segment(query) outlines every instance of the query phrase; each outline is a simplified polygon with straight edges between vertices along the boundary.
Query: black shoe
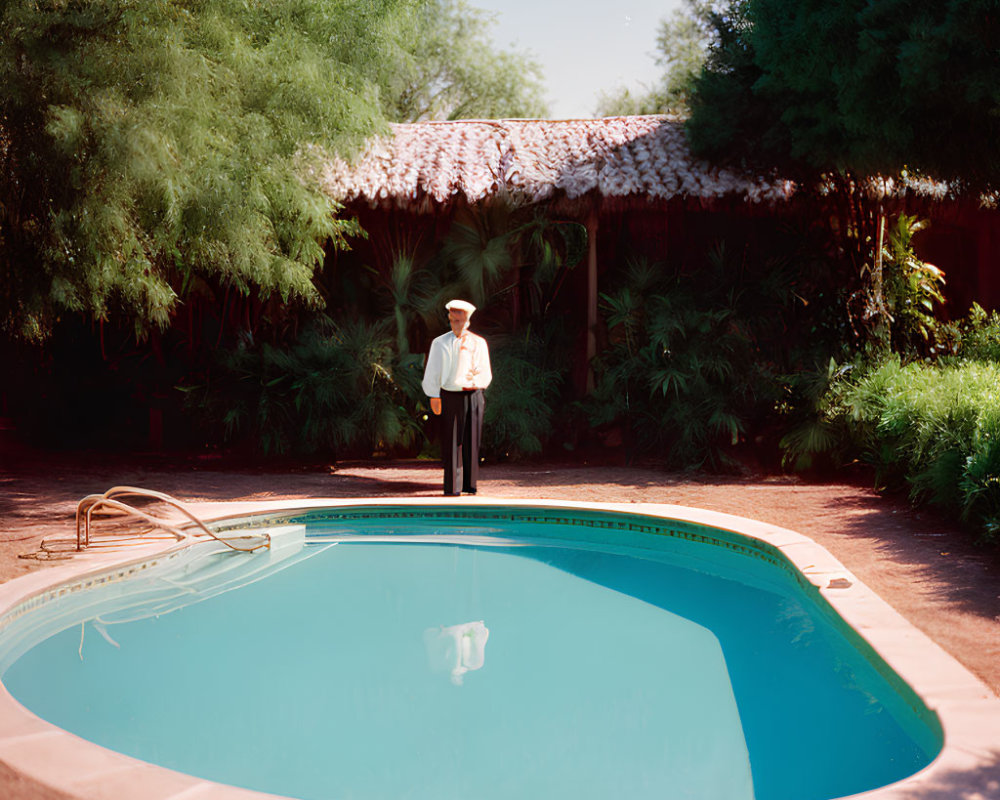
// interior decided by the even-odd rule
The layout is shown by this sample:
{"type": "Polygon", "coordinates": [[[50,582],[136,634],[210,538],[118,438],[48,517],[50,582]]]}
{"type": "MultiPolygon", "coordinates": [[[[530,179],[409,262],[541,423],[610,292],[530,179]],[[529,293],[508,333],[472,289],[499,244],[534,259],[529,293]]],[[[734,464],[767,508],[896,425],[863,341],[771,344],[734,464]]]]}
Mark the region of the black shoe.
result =
{"type": "Polygon", "coordinates": [[[453,497],[459,496],[462,494],[459,492],[444,492],[444,496],[453,497]]]}
{"type": "Polygon", "coordinates": [[[473,488],[474,489],[463,489],[463,493],[466,494],[475,495],[477,492],[477,490],[473,488]]]}

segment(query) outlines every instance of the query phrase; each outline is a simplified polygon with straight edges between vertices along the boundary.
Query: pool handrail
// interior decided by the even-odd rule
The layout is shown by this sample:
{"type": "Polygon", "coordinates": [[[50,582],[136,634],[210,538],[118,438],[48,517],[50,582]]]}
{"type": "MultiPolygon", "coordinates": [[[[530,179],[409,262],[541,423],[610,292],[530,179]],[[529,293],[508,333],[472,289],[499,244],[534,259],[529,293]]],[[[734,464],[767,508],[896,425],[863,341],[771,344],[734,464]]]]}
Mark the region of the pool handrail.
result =
{"type": "Polygon", "coordinates": [[[109,508],[141,518],[150,524],[171,534],[180,542],[193,535],[184,529],[192,525],[208,536],[237,551],[250,552],[270,547],[270,537],[266,534],[249,537],[234,537],[228,539],[220,536],[209,528],[180,501],[164,493],[139,487],[123,485],[113,487],[102,494],[88,495],[79,501],[76,513],[76,551],[82,551],[89,546],[93,512],[99,509],[109,508]],[[179,511],[189,522],[182,527],[170,520],[155,516],[115,498],[122,497],[141,497],[160,501],[179,511]],[[249,539],[249,545],[244,547],[233,543],[238,538],[249,539]]]}

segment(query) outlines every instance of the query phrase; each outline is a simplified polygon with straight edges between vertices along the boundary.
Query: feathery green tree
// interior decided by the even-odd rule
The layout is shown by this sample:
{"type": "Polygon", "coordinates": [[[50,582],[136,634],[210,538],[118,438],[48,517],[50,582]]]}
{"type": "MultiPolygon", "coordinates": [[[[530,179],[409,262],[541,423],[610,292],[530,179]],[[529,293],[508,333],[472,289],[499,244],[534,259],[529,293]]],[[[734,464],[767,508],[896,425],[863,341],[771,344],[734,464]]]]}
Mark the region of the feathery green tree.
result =
{"type": "Polygon", "coordinates": [[[238,2],[234,0],[89,0],[81,3],[31,0],[12,0],[4,5],[0,22],[0,304],[7,330],[38,337],[60,311],[81,311],[100,319],[119,311],[141,328],[167,324],[171,310],[197,278],[313,302],[312,272],[322,262],[324,242],[341,238],[350,226],[335,218],[336,207],[308,177],[312,166],[328,152],[357,142],[381,121],[378,88],[367,76],[401,0],[372,0],[238,2]]]}
{"type": "Polygon", "coordinates": [[[357,226],[337,216],[338,208],[313,178],[332,152],[348,152],[389,119],[527,113],[537,110],[533,65],[514,54],[493,51],[482,37],[484,19],[462,4],[444,0],[141,0],[10,0],[0,7],[0,331],[29,338],[44,338],[59,314],[67,312],[133,321],[139,335],[153,326],[165,327],[187,293],[207,283],[306,304],[321,304],[312,280],[328,245],[339,246],[357,226]]]}
{"type": "Polygon", "coordinates": [[[669,113],[687,114],[691,88],[705,61],[712,34],[709,15],[712,5],[710,0],[683,0],[683,4],[668,17],[660,21],[656,42],[655,64],[663,70],[660,82],[645,92],[633,92],[625,87],[615,93],[601,96],[598,103],[597,116],[669,113]]]}
{"type": "Polygon", "coordinates": [[[411,5],[405,13],[396,16],[394,24],[396,52],[381,62],[378,81],[383,88],[383,110],[389,120],[399,122],[440,120],[542,117],[547,113],[539,64],[526,54],[495,47],[489,34],[494,18],[488,13],[471,7],[462,0],[426,0],[411,5]]]}

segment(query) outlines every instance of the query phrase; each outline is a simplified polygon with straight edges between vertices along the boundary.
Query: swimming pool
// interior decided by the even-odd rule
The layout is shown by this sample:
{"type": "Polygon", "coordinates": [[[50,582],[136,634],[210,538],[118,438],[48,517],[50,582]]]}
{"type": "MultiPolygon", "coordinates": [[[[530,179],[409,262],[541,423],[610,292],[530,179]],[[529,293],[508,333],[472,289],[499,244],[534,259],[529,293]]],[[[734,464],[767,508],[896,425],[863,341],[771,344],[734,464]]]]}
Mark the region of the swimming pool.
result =
{"type": "Polygon", "coordinates": [[[8,610],[0,643],[0,668],[6,689],[40,717],[115,750],[214,781],[295,797],[610,797],[829,798],[864,791],[904,778],[930,763],[942,745],[937,717],[842,620],[777,547],[721,529],[685,521],[575,508],[463,506],[389,505],[284,512],[226,523],[281,531],[267,555],[178,553],[126,580],[111,579],[35,603],[41,611],[8,610]]]}

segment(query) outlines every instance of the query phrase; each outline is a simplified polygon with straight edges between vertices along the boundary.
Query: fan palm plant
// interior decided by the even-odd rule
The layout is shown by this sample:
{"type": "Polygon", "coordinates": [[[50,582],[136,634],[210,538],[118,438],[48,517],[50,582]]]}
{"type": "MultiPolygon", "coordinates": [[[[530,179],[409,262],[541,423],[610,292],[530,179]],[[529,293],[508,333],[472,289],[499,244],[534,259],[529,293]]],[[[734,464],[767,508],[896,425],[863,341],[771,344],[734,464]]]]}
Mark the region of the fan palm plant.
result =
{"type": "Polygon", "coordinates": [[[644,452],[660,456],[673,466],[719,468],[730,462],[726,451],[742,439],[762,379],[755,364],[753,331],[740,304],[742,298],[730,275],[718,274],[727,268],[724,249],[715,248],[700,278],[671,273],[664,265],[636,259],[625,266],[623,283],[613,292],[602,295],[602,307],[612,342],[598,360],[598,387],[587,405],[593,425],[616,422],[625,428],[631,456],[644,452]]]}
{"type": "Polygon", "coordinates": [[[374,325],[354,321],[336,325],[326,319],[308,326],[290,346],[259,345],[246,336],[235,349],[221,356],[218,373],[206,384],[188,392],[211,420],[221,420],[225,441],[248,441],[262,453],[309,455],[319,453],[368,455],[375,451],[411,443],[420,433],[399,377],[401,371],[388,322],[374,325]]]}

